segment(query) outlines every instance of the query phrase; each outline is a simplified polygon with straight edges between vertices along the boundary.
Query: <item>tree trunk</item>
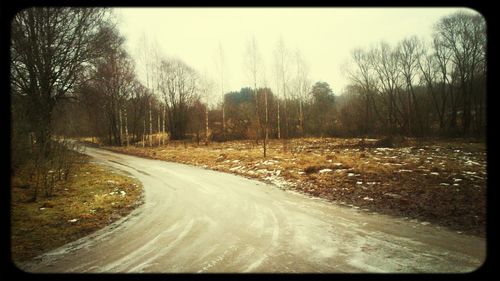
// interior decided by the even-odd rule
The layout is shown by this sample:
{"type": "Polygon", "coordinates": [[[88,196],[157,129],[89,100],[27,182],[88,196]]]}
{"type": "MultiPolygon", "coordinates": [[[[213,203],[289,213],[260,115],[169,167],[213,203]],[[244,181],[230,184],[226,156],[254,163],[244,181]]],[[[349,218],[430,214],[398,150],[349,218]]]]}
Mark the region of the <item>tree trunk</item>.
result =
{"type": "Polygon", "coordinates": [[[142,141],[142,146],[145,147],[145,143],[146,139],[145,137],[146,133],[146,116],[144,116],[144,124],[143,128],[142,141]]]}
{"type": "Polygon", "coordinates": [[[277,101],[277,126],[278,132],[277,130],[278,135],[278,139],[281,139],[281,134],[280,117],[280,109],[279,98],[277,101]]]}
{"type": "Polygon", "coordinates": [[[302,104],[302,99],[299,99],[299,118],[300,134],[302,138],[304,135],[304,120],[302,104]]]}
{"type": "Polygon", "coordinates": [[[224,102],[223,100],[222,107],[222,135],[224,142],[225,140],[225,113],[224,106],[224,102]]]}
{"type": "Polygon", "coordinates": [[[260,121],[259,109],[258,105],[259,101],[258,96],[256,85],[256,83],[254,83],[254,89],[255,97],[256,107],[257,125],[256,142],[257,145],[259,145],[260,133],[261,122],[260,121]]]}
{"type": "Polygon", "coordinates": [[[165,142],[165,126],[166,122],[165,118],[166,114],[166,106],[163,106],[163,114],[162,131],[162,143],[164,146],[165,142]]]}
{"type": "Polygon", "coordinates": [[[208,109],[208,105],[206,105],[205,108],[205,145],[208,146],[209,140],[209,122],[208,109]]]}
{"type": "Polygon", "coordinates": [[[158,146],[162,145],[161,144],[161,129],[160,131],[161,126],[161,122],[160,117],[161,117],[160,113],[161,111],[161,107],[160,105],[160,110],[158,112],[158,123],[157,132],[159,137],[158,138],[158,146]]]}
{"type": "Polygon", "coordinates": [[[152,110],[151,101],[149,101],[149,126],[150,130],[149,135],[149,146],[152,147],[152,136],[153,132],[152,125],[152,110]]]}
{"type": "Polygon", "coordinates": [[[122,119],[121,109],[120,107],[118,111],[119,113],[119,146],[122,146],[123,144],[123,128],[122,130],[123,126],[122,119]]]}
{"type": "Polygon", "coordinates": [[[128,126],[127,111],[126,107],[124,112],[125,124],[125,130],[126,144],[127,148],[129,145],[129,141],[128,126]]]}
{"type": "Polygon", "coordinates": [[[264,159],[267,155],[267,149],[268,131],[268,106],[267,93],[267,89],[265,89],[265,110],[265,130],[264,147],[264,159]]]}

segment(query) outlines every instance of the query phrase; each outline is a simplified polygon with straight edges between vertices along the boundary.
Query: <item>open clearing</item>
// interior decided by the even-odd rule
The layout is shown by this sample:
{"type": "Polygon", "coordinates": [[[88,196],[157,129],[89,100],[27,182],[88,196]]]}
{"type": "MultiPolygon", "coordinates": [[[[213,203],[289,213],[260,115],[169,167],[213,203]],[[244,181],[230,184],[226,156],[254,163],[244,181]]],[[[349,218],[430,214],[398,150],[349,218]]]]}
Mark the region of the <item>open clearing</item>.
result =
{"type": "Polygon", "coordinates": [[[186,165],[135,157],[88,147],[87,153],[103,163],[130,173],[143,183],[145,191],[145,203],[123,219],[86,237],[37,257],[32,262],[23,264],[21,268],[29,272],[271,272],[469,272],[479,267],[485,259],[485,240],[481,237],[460,234],[428,225],[336,205],[321,199],[317,200],[295,192],[284,191],[267,184],[233,175],[186,165]]]}
{"type": "Polygon", "coordinates": [[[459,232],[485,236],[486,213],[486,148],[484,143],[471,142],[466,140],[447,141],[433,140],[421,141],[410,140],[398,148],[375,147],[376,140],[367,139],[364,151],[360,144],[360,139],[328,138],[291,139],[288,144],[288,151],[284,153],[282,141],[274,140],[269,141],[268,156],[265,160],[262,156],[262,146],[257,146],[254,141],[234,141],[222,143],[212,143],[209,147],[176,142],[156,147],[106,147],[111,150],[149,158],[195,165],[215,170],[228,172],[265,181],[285,189],[290,189],[336,202],[347,206],[399,216],[409,220],[417,220],[423,223],[431,223],[450,228],[459,232]]]}

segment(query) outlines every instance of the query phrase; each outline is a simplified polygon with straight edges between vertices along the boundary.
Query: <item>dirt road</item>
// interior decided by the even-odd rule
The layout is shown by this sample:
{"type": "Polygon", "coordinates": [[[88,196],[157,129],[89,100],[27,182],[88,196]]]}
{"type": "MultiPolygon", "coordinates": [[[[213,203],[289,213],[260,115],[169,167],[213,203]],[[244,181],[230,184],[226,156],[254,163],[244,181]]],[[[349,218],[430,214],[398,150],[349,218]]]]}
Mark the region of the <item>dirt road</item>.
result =
{"type": "Polygon", "coordinates": [[[20,266],[23,270],[31,272],[155,272],[159,273],[176,272],[467,272],[478,268],[485,258],[485,239],[459,234],[431,225],[371,213],[357,209],[338,206],[325,201],[286,191],[255,181],[232,175],[185,165],[146,159],[114,153],[94,148],[87,148],[86,152],[98,161],[129,173],[143,182],[145,190],[145,204],[121,220],[93,234],[38,257],[32,262],[20,266]]]}

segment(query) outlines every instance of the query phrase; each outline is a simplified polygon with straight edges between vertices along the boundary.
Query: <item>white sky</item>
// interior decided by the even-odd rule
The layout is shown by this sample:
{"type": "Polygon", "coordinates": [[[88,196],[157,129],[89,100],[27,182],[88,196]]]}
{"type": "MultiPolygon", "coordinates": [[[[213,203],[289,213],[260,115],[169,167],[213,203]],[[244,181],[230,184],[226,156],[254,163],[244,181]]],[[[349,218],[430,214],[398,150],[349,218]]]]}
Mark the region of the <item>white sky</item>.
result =
{"type": "Polygon", "coordinates": [[[135,59],[144,33],[149,41],[156,41],[163,55],[180,58],[201,73],[205,71],[219,84],[220,76],[215,65],[219,42],[223,45],[225,57],[224,78],[224,92],[235,90],[250,84],[244,69],[244,60],[247,43],[255,36],[259,50],[266,64],[267,79],[272,89],[275,81],[272,71],[273,52],[281,36],[288,50],[293,51],[299,48],[309,67],[309,75],[313,82],[322,81],[329,83],[335,94],[339,94],[349,82],[347,78],[342,72],[342,66],[350,60],[351,50],[358,47],[367,48],[383,40],[393,45],[407,36],[415,35],[425,39],[430,38],[433,26],[441,17],[456,12],[458,8],[120,8],[115,10],[121,32],[127,38],[126,47],[135,59]]]}

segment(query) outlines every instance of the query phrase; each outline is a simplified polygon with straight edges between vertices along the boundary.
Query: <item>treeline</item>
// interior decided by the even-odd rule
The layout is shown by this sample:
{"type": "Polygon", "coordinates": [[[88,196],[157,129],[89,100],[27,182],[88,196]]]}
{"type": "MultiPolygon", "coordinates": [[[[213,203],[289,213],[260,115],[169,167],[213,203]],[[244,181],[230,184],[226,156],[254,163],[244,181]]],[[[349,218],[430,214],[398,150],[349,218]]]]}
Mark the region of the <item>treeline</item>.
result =
{"type": "Polygon", "coordinates": [[[369,49],[357,49],[352,52],[352,67],[347,71],[352,82],[342,95],[335,95],[329,84],[320,81],[313,83],[309,77],[308,66],[300,52],[287,49],[283,40],[279,40],[274,51],[271,71],[267,71],[255,38],[248,41],[244,69],[247,73],[248,85],[235,92],[225,91],[224,53],[221,45],[216,56],[218,73],[201,73],[181,60],[161,55],[158,46],[144,43],[139,60],[134,61],[124,48],[125,39],[120,33],[109,10],[97,8],[31,8],[18,13],[12,23],[11,66],[11,98],[13,169],[26,159],[36,159],[47,164],[56,146],[53,136],[92,137],[107,145],[130,145],[149,146],[165,144],[170,140],[193,139],[196,143],[237,139],[254,139],[257,144],[270,138],[284,139],[306,136],[364,136],[377,135],[436,136],[483,136],[485,131],[486,67],[486,25],[481,15],[459,12],[441,19],[436,25],[431,43],[411,36],[394,46],[383,43],[369,49]],[[146,77],[142,81],[138,77],[139,71],[146,77]]]}
{"type": "Polygon", "coordinates": [[[486,125],[486,25],[481,15],[461,11],[441,19],[435,26],[432,41],[426,42],[414,37],[406,38],[394,47],[383,42],[370,49],[357,49],[352,52],[353,67],[350,72],[352,84],[347,89],[340,106],[339,120],[344,133],[352,135],[395,134],[410,136],[484,136],[486,125]]]}

